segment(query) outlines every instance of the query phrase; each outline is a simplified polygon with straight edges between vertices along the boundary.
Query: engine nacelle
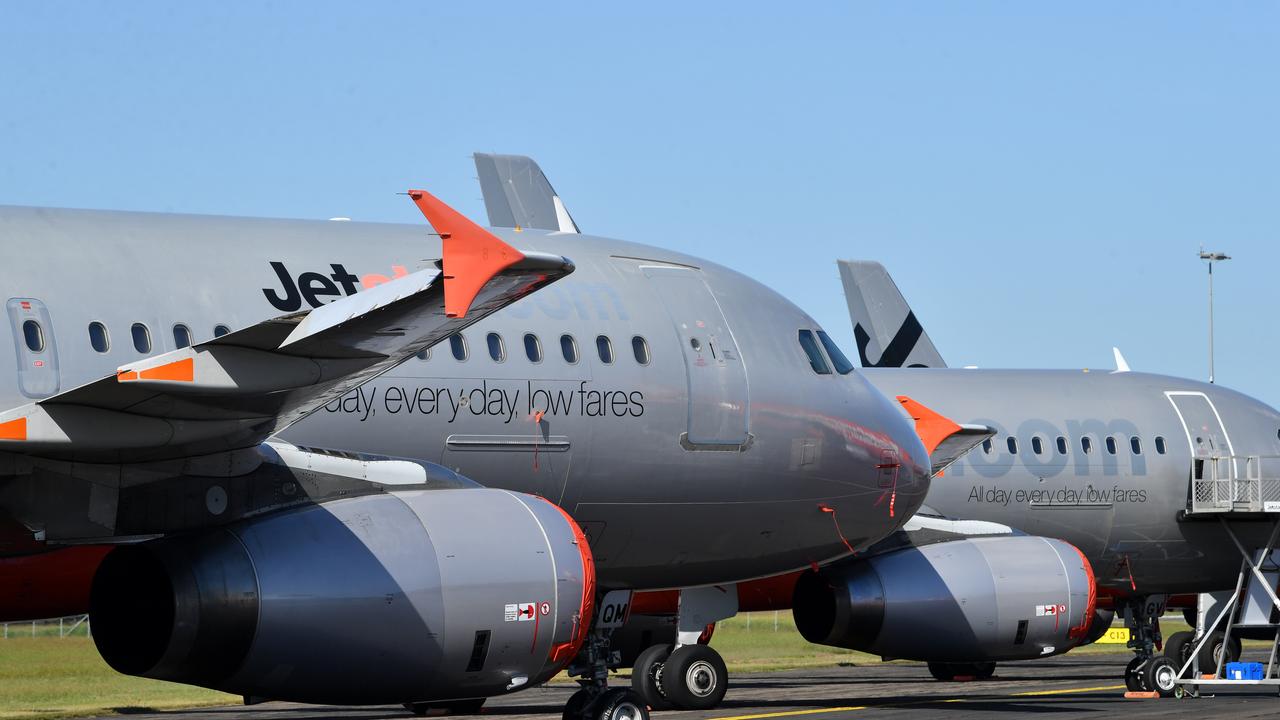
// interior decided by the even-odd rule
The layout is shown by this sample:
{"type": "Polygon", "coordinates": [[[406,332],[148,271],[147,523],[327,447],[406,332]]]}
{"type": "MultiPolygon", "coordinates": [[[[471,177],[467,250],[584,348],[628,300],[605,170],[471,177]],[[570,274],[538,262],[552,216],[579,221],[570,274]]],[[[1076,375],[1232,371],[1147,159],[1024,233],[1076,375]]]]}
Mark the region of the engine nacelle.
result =
{"type": "Polygon", "coordinates": [[[374,704],[487,697],[548,680],[575,656],[589,628],[594,599],[594,565],[585,539],[577,525],[555,505],[529,495],[478,488],[410,491],[352,498],[237,522],[215,530],[116,548],[103,562],[93,582],[90,611],[95,642],[106,662],[122,673],[199,685],[240,695],[313,703],[374,704]]]}
{"type": "Polygon", "coordinates": [[[1006,536],[959,540],[899,550],[868,558],[847,560],[816,572],[806,572],[797,583],[792,608],[798,630],[811,642],[877,654],[884,657],[945,662],[997,661],[1035,658],[1064,652],[1085,640],[1094,615],[1096,586],[1090,562],[1074,547],[1060,540],[1023,536],[1006,536]]]}

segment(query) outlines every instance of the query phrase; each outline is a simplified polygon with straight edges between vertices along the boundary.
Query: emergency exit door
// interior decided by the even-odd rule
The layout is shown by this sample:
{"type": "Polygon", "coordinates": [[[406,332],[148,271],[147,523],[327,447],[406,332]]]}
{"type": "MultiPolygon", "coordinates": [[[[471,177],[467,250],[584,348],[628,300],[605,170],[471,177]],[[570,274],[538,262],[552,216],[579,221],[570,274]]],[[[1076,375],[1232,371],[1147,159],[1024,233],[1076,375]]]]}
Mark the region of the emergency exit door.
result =
{"type": "Polygon", "coordinates": [[[688,449],[740,449],[747,444],[749,436],[749,401],[746,371],[735,340],[718,302],[697,269],[664,266],[643,266],[642,270],[671,319],[682,350],[688,383],[688,409],[687,432],[682,442],[688,449]]]}
{"type": "Polygon", "coordinates": [[[45,398],[56,394],[59,388],[59,376],[56,347],[48,310],[42,302],[33,298],[12,298],[7,301],[6,308],[10,321],[16,355],[19,390],[26,396],[35,399],[45,398]]]}

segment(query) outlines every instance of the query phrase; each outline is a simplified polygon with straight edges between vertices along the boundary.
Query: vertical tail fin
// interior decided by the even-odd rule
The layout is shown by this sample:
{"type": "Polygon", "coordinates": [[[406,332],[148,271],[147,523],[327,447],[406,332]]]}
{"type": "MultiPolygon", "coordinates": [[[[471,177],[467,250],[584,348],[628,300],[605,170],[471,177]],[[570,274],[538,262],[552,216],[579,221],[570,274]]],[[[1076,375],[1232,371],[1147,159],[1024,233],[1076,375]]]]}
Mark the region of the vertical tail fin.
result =
{"type": "Polygon", "coordinates": [[[561,200],[536,162],[527,156],[474,153],[474,159],[490,224],[493,227],[530,228],[572,233],[579,233],[578,228],[561,200]]]}
{"type": "Polygon", "coordinates": [[[884,267],[877,262],[840,260],[838,264],[854,331],[859,355],[863,367],[946,367],[945,363],[884,267]]]}

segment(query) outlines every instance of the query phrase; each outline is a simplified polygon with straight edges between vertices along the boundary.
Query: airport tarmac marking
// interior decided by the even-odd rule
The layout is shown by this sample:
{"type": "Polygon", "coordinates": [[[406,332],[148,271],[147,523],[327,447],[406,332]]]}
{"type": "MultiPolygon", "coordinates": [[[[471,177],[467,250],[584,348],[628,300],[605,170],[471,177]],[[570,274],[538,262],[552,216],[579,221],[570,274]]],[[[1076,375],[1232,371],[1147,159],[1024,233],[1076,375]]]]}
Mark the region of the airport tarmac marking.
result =
{"type": "Polygon", "coordinates": [[[1114,685],[1112,686],[1106,686],[1083,688],[1071,688],[1055,690],[1047,690],[1022,692],[1013,694],[1009,697],[1048,696],[1066,694],[1125,689],[1126,685],[1114,685]]]}
{"type": "Polygon", "coordinates": [[[838,712],[855,711],[868,709],[871,706],[847,706],[843,707],[835,707],[756,714],[733,716],[714,718],[714,720],[760,720],[766,718],[790,717],[825,713],[838,712]]]}
{"type": "MultiPolygon", "coordinates": [[[[846,712],[886,708],[898,708],[915,705],[942,703],[963,703],[976,698],[958,697],[954,698],[925,700],[900,703],[822,708],[734,716],[718,717],[712,720],[761,720],[776,718],[801,716],[840,712],[846,712]]],[[[1022,692],[1009,694],[1004,697],[1039,697],[1107,691],[1124,689],[1125,685],[1113,685],[1081,688],[1071,688],[1022,692]]],[[[990,699],[980,697],[976,699],[990,699]]]]}

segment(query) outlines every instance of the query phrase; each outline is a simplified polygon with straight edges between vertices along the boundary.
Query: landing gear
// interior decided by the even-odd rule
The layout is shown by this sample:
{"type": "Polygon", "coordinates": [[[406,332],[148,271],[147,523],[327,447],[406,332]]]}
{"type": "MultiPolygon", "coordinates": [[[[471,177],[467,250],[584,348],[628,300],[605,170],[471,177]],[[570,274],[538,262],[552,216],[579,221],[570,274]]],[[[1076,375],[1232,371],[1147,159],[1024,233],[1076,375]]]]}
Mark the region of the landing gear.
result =
{"type": "Polygon", "coordinates": [[[1134,692],[1156,692],[1162,697],[1173,697],[1177,691],[1178,687],[1175,681],[1181,666],[1173,659],[1162,654],[1150,657],[1134,657],[1125,669],[1125,683],[1127,690],[1134,692]]]}
{"type": "Polygon", "coordinates": [[[713,649],[706,645],[692,644],[679,647],[673,651],[664,664],[661,675],[661,687],[663,694],[677,708],[692,710],[705,710],[715,708],[722,700],[727,689],[727,668],[721,656],[713,649]]]}
{"type": "Polygon", "coordinates": [[[673,645],[654,645],[641,652],[637,657],[633,666],[631,681],[632,689],[654,710],[668,709],[672,706],[662,688],[662,679],[665,669],[665,663],[673,649],[673,645]]]}
{"type": "Polygon", "coordinates": [[[931,675],[938,681],[947,682],[953,681],[959,678],[970,678],[980,680],[993,678],[996,667],[996,662],[983,661],[985,662],[957,663],[929,662],[928,667],[931,675]]]}
{"type": "Polygon", "coordinates": [[[583,688],[575,693],[566,704],[562,717],[563,720],[650,720],[649,711],[644,701],[632,690],[625,688],[608,688],[600,692],[593,688],[583,688]]]}
{"type": "Polygon", "coordinates": [[[673,648],[669,645],[655,645],[645,650],[638,656],[632,671],[632,689],[653,709],[709,710],[716,707],[722,701],[728,685],[727,668],[719,653],[707,645],[692,644],[673,648]]]}

